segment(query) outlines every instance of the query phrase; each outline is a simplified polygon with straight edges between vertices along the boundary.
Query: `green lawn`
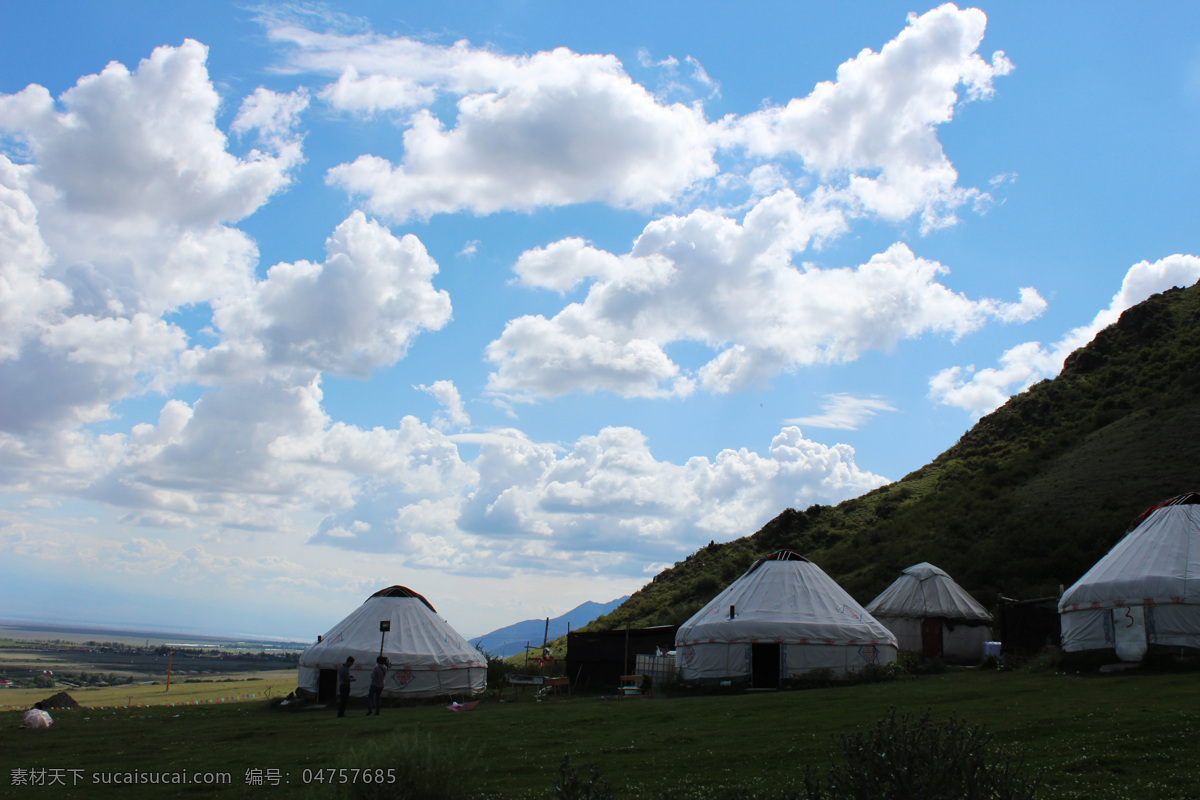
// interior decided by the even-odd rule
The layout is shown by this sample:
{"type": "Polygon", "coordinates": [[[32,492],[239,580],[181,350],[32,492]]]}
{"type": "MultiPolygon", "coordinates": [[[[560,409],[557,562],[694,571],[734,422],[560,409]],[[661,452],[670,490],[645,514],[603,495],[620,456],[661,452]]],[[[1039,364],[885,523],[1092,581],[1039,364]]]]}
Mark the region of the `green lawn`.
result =
{"type": "Polygon", "coordinates": [[[465,747],[478,756],[464,768],[481,793],[506,797],[545,797],[564,754],[577,766],[595,764],[623,797],[716,797],[732,786],[763,793],[797,777],[807,764],[823,771],[830,763],[832,734],[869,729],[893,705],[902,713],[929,711],[932,717],[983,724],[999,744],[1043,772],[1041,797],[1106,800],[1200,798],[1200,673],[1086,676],[961,670],[907,681],[800,691],[647,699],[575,698],[563,701],[500,703],[489,699],[469,713],[450,713],[438,705],[386,709],[382,717],[365,718],[361,704],[344,720],[328,710],[281,711],[261,702],[202,707],[59,712],[50,731],[18,731],[19,713],[0,713],[0,797],[285,797],[303,792],[304,770],[345,765],[348,752],[390,734],[419,732],[448,747],[465,747]],[[92,785],[93,772],[228,772],[232,784],[222,789],[198,786],[124,788],[92,785]],[[76,787],[13,786],[14,770],[57,769],[69,785],[73,769],[82,770],[76,787]],[[246,772],[278,770],[281,786],[246,786],[246,772]]]}

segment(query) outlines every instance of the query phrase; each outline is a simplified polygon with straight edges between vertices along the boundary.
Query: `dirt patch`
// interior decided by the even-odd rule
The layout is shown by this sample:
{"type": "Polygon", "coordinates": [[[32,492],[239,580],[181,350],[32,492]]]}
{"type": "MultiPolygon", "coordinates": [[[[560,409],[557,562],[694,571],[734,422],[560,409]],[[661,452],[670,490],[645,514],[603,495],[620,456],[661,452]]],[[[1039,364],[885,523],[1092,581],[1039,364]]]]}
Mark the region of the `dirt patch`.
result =
{"type": "Polygon", "coordinates": [[[64,691],[40,701],[43,709],[67,709],[78,708],[79,704],[71,695],[64,691]]]}

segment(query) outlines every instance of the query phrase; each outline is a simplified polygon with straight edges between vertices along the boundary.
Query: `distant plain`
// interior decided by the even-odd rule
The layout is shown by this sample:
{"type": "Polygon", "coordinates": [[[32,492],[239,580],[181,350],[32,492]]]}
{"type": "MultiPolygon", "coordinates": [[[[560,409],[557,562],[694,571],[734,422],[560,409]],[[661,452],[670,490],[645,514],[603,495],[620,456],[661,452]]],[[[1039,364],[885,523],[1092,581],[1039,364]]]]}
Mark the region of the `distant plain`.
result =
{"type": "Polygon", "coordinates": [[[0,689],[0,708],[23,708],[64,690],[80,705],[96,707],[216,702],[286,696],[296,685],[295,660],[287,654],[300,651],[299,643],[265,642],[132,631],[79,629],[52,626],[0,625],[0,676],[26,683],[31,676],[47,673],[54,686],[0,689]],[[82,685],[77,676],[81,673],[99,673],[119,679],[111,685],[82,685]],[[99,645],[124,645],[132,649],[128,653],[99,645]],[[264,651],[273,657],[263,658],[264,651]]]}

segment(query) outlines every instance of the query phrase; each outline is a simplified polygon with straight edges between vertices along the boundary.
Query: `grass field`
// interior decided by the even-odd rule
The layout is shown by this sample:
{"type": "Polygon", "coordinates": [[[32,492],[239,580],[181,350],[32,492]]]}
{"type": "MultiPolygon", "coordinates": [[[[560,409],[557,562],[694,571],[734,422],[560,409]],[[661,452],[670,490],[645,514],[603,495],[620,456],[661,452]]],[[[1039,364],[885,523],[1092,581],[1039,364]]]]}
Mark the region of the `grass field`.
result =
{"type": "Polygon", "coordinates": [[[1197,673],[1090,676],[971,670],[895,682],[799,691],[648,699],[579,697],[559,701],[502,703],[489,698],[469,713],[449,713],[441,704],[386,708],[383,717],[364,717],[361,704],[342,720],[330,710],[283,710],[263,701],[215,705],[59,712],[48,731],[18,730],[19,712],[0,713],[0,797],[260,797],[321,796],[323,787],[305,786],[305,771],[346,765],[353,750],[382,737],[418,732],[444,747],[471,753],[460,767],[477,793],[494,797],[545,797],[565,754],[578,766],[595,764],[621,797],[719,797],[732,787],[766,794],[797,778],[808,764],[822,771],[830,765],[832,734],[866,730],[894,705],[900,713],[928,711],[936,719],[956,718],[986,727],[1000,745],[1042,773],[1042,798],[1102,800],[1200,798],[1200,677],[1197,673]],[[229,784],[125,787],[95,784],[95,775],[117,771],[227,773],[229,784]],[[14,786],[14,770],[54,769],[67,786],[14,786]],[[247,785],[247,770],[279,777],[280,785],[247,785]]]}
{"type": "Polygon", "coordinates": [[[103,687],[6,689],[0,691],[0,710],[17,708],[26,709],[36,702],[64,690],[81,705],[91,707],[136,706],[147,705],[158,706],[186,703],[221,702],[226,698],[242,698],[249,694],[265,700],[275,697],[283,697],[296,688],[296,670],[290,669],[245,673],[237,673],[210,679],[190,680],[186,678],[173,679],[168,692],[165,682],[144,683],[103,687]]]}
{"type": "Polygon", "coordinates": [[[157,646],[162,645],[205,649],[214,648],[225,650],[274,651],[278,650],[297,651],[303,650],[307,643],[271,639],[245,638],[240,639],[227,636],[202,635],[187,633],[158,633],[142,631],[101,628],[75,628],[49,623],[42,624],[0,624],[0,641],[84,643],[91,642],[118,642],[133,646],[157,646]]]}
{"type": "Polygon", "coordinates": [[[89,706],[161,705],[279,697],[295,688],[295,657],[271,644],[196,637],[196,641],[156,640],[152,634],[110,631],[39,630],[29,627],[0,626],[0,675],[25,688],[0,688],[0,708],[23,708],[65,689],[78,703],[89,706]],[[37,680],[46,680],[43,673],[51,674],[56,687],[32,688],[37,680]],[[171,681],[167,690],[168,669],[171,681]]]}

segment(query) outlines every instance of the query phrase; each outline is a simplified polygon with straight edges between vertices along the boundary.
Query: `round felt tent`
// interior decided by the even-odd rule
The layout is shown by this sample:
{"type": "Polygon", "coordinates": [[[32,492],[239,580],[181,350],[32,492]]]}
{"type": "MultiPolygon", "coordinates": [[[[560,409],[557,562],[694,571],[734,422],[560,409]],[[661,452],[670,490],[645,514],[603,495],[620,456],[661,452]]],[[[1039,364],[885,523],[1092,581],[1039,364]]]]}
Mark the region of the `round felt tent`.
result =
{"type": "Polygon", "coordinates": [[[1111,651],[1122,661],[1139,661],[1147,651],[1200,654],[1200,493],[1189,493],[1168,499],[1142,513],[1131,525],[1125,537],[1060,597],[1059,608],[1064,651],[1111,651]]]}
{"type": "Polygon", "coordinates": [[[373,594],[358,608],[302,653],[299,663],[298,684],[301,689],[313,693],[323,701],[331,701],[336,694],[336,670],[349,657],[354,656],[352,696],[364,696],[368,691],[370,674],[380,653],[391,661],[385,681],[384,696],[425,697],[482,692],[486,687],[487,664],[485,658],[446,622],[423,596],[403,586],[393,586],[373,594]]]}
{"type": "Polygon", "coordinates": [[[978,663],[983,658],[983,644],[991,638],[992,615],[944,571],[929,563],[923,562],[903,570],[902,574],[865,608],[896,636],[900,650],[955,663],[978,663]]]}
{"type": "Polygon", "coordinates": [[[676,664],[681,679],[692,682],[742,684],[763,688],[778,687],[782,681],[805,678],[818,670],[842,679],[870,664],[886,664],[896,659],[896,638],[822,570],[792,550],[782,550],[764,556],[678,629],[676,636],[676,664]]]}

